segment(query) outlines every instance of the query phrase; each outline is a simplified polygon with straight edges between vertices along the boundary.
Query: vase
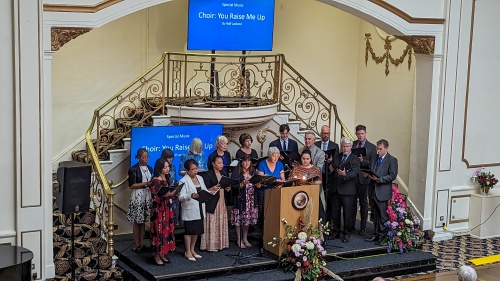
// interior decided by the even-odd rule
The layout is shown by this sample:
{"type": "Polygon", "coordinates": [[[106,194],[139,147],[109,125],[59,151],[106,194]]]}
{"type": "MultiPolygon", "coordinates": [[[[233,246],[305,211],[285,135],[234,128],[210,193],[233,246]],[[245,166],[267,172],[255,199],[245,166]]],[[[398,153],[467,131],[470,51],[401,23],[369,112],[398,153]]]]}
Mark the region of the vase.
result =
{"type": "Polygon", "coordinates": [[[481,195],[485,195],[484,196],[488,195],[490,188],[489,186],[485,186],[480,188],[481,191],[481,195]]]}

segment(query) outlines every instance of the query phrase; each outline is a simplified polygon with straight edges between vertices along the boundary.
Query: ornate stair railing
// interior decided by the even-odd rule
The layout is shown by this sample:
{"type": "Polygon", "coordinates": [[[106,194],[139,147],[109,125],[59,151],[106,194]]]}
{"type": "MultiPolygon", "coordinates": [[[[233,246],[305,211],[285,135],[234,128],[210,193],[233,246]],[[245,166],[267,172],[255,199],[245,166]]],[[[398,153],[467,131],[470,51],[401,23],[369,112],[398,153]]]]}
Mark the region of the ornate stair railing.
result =
{"type": "Polygon", "coordinates": [[[347,135],[352,138],[351,134],[339,117],[336,106],[303,77],[287,62],[283,54],[273,55],[228,55],[173,53],[165,52],[155,65],[95,110],[92,121],[85,135],[87,147],[87,155],[81,160],[92,163],[94,178],[91,190],[91,196],[108,243],[108,253],[113,255],[113,219],[114,193],[99,161],[108,159],[108,150],[122,147],[124,137],[130,137],[131,128],[152,124],[152,115],[166,115],[166,105],[200,107],[251,107],[274,104],[281,110],[290,112],[293,119],[301,122],[301,129],[314,131],[318,135],[323,124],[331,125],[334,137],[347,135]]]}

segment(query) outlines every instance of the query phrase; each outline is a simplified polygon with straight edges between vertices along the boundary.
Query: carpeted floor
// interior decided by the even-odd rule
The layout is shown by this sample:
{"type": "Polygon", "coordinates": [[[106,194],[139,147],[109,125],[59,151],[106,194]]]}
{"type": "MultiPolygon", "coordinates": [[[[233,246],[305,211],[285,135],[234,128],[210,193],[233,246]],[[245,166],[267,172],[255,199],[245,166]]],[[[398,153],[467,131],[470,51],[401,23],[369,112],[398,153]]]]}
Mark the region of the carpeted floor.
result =
{"type": "Polygon", "coordinates": [[[423,251],[431,253],[437,257],[437,266],[436,270],[432,271],[409,275],[405,275],[392,278],[387,278],[387,280],[394,280],[417,276],[420,276],[432,273],[436,273],[457,270],[462,265],[470,265],[469,259],[483,257],[498,254],[500,254],[500,238],[480,239],[474,238],[470,236],[457,236],[452,239],[438,242],[426,241],[422,248],[423,251]]]}

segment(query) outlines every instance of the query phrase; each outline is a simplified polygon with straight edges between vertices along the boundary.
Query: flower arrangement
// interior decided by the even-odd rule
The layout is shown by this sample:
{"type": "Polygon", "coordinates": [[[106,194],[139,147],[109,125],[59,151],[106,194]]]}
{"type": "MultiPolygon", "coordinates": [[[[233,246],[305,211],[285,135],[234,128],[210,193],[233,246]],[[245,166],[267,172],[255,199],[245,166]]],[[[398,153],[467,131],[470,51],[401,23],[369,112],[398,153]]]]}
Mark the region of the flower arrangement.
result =
{"type": "Polygon", "coordinates": [[[420,224],[418,217],[414,216],[411,210],[407,205],[405,199],[402,194],[400,194],[396,185],[392,185],[392,197],[390,200],[387,212],[389,219],[385,224],[388,230],[386,238],[381,242],[387,243],[388,247],[387,251],[390,252],[397,249],[401,253],[416,249],[423,235],[419,228],[420,224]]]}
{"type": "Polygon", "coordinates": [[[498,183],[498,181],[495,177],[495,175],[491,173],[491,171],[486,172],[484,167],[480,167],[475,171],[473,175],[480,186],[482,192],[486,194],[490,191],[488,190],[492,188],[498,183]]]}
{"type": "Polygon", "coordinates": [[[286,244],[280,258],[280,264],[284,269],[285,272],[295,272],[296,276],[295,280],[301,280],[302,278],[306,280],[315,280],[321,276],[328,275],[338,280],[342,279],[324,267],[326,265],[325,256],[327,253],[321,244],[320,236],[323,228],[328,232],[328,226],[323,226],[320,219],[318,227],[313,227],[310,223],[306,225],[300,216],[298,219],[297,226],[290,225],[284,217],[281,222],[285,225],[286,237],[283,239],[279,237],[274,237],[272,242],[267,243],[274,247],[280,244],[286,244]]]}

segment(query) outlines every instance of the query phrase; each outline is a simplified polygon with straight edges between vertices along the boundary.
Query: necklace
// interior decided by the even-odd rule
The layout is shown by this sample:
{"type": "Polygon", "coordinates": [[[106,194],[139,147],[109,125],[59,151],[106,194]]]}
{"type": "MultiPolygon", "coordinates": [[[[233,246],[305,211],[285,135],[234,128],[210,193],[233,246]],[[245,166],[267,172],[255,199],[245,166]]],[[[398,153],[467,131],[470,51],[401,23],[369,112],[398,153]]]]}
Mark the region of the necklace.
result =
{"type": "Polygon", "coordinates": [[[146,178],[145,182],[146,182],[150,181],[151,177],[151,175],[148,168],[147,169],[147,165],[145,168],[142,168],[142,166],[139,166],[141,170],[143,176],[145,180],[146,178]]]}

